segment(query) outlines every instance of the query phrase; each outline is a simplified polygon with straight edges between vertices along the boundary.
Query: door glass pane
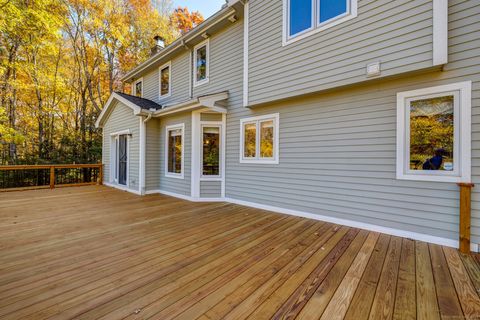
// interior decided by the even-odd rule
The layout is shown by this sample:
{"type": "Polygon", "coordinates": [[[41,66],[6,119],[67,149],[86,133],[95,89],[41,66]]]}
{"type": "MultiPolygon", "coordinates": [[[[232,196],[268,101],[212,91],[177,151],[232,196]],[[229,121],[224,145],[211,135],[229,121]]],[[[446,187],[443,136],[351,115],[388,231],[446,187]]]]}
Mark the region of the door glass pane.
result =
{"type": "Polygon", "coordinates": [[[220,150],[220,127],[203,127],[203,176],[218,176],[220,171],[219,172],[220,150]]]}
{"type": "Polygon", "coordinates": [[[454,95],[411,101],[410,104],[410,170],[441,170],[452,171],[454,166],[453,152],[454,146],[454,95]]]}
{"type": "Polygon", "coordinates": [[[119,138],[119,151],[118,155],[119,163],[119,172],[118,183],[126,186],[127,174],[127,136],[125,135],[120,135],[119,138]]]}
{"type": "Polygon", "coordinates": [[[247,158],[251,158],[256,156],[256,123],[247,123],[249,124],[244,124],[244,157],[247,158]]]}
{"type": "Polygon", "coordinates": [[[182,129],[177,129],[175,130],[169,130],[168,133],[168,172],[173,173],[182,174],[181,168],[182,156],[182,129]]]}
{"type": "Polygon", "coordinates": [[[273,153],[274,143],[273,139],[274,133],[274,124],[273,120],[268,120],[270,121],[266,121],[260,122],[260,157],[263,158],[273,158],[273,153]]]}
{"type": "Polygon", "coordinates": [[[171,68],[167,67],[161,70],[161,94],[162,96],[170,94],[169,93],[169,88],[170,84],[169,83],[170,79],[169,78],[170,73],[170,69],[171,68]]]}
{"type": "Polygon", "coordinates": [[[137,97],[141,97],[142,95],[142,82],[140,81],[135,84],[135,94],[137,97]]]}
{"type": "Polygon", "coordinates": [[[207,78],[207,74],[206,70],[207,66],[207,47],[206,45],[202,47],[197,49],[196,60],[196,78],[197,82],[204,80],[207,78]]]}
{"type": "Polygon", "coordinates": [[[338,16],[346,13],[347,11],[347,1],[350,1],[348,0],[318,0],[320,1],[319,12],[319,22],[322,23],[338,16]]]}
{"type": "Polygon", "coordinates": [[[303,31],[312,28],[312,0],[289,0],[289,16],[290,26],[289,35],[292,36],[303,31]]]}

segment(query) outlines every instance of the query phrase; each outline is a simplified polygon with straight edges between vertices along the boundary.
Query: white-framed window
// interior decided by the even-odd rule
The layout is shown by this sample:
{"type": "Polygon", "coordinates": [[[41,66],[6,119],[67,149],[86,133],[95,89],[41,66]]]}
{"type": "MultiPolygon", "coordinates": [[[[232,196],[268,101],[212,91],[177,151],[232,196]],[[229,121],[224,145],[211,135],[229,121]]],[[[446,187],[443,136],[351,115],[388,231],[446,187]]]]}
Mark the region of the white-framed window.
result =
{"type": "Polygon", "coordinates": [[[160,99],[168,97],[171,95],[171,62],[168,62],[159,68],[159,95],[160,99]]]}
{"type": "Polygon", "coordinates": [[[143,78],[139,78],[133,83],[132,92],[133,95],[139,97],[143,97],[143,78]]]}
{"type": "Polygon", "coordinates": [[[193,61],[194,65],[194,72],[193,76],[194,80],[194,86],[198,86],[209,82],[209,38],[194,47],[194,57],[193,61]]]}
{"type": "Polygon", "coordinates": [[[312,34],[326,29],[356,17],[357,13],[358,0],[283,0],[284,8],[283,20],[284,32],[284,45],[301,39],[312,34]]]}
{"type": "Polygon", "coordinates": [[[267,115],[240,119],[240,163],[279,164],[279,113],[267,115]]]}
{"type": "Polygon", "coordinates": [[[184,177],[184,131],[185,127],[183,123],[181,124],[171,125],[166,127],[165,154],[165,176],[168,177],[183,179],[184,177]]]}
{"type": "Polygon", "coordinates": [[[446,182],[471,182],[471,82],[457,83],[397,93],[397,179],[446,182]]]}
{"type": "Polygon", "coordinates": [[[201,157],[201,180],[215,180],[221,178],[222,164],[222,125],[215,122],[209,123],[205,123],[201,125],[201,157]]]}

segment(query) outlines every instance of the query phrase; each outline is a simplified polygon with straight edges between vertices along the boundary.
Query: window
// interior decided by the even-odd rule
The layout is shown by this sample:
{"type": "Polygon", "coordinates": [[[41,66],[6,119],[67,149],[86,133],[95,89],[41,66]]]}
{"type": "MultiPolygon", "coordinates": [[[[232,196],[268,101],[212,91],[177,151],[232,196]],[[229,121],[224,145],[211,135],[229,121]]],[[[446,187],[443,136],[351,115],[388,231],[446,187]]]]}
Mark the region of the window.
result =
{"type": "Polygon", "coordinates": [[[209,41],[208,39],[194,47],[194,86],[197,86],[209,82],[209,41]]]}
{"type": "Polygon", "coordinates": [[[279,122],[279,114],[274,114],[272,115],[268,115],[243,119],[240,122],[241,131],[240,162],[243,163],[254,163],[279,164],[279,132],[278,128],[279,122]]]}
{"type": "Polygon", "coordinates": [[[166,131],[166,167],[165,169],[167,177],[181,178],[182,180],[184,177],[184,161],[183,157],[184,153],[184,123],[179,125],[167,126],[166,131]]]}
{"type": "Polygon", "coordinates": [[[133,88],[133,92],[132,90],[133,95],[139,97],[143,97],[143,78],[141,78],[134,82],[133,88]]]}
{"type": "Polygon", "coordinates": [[[293,39],[298,40],[312,33],[327,29],[328,28],[353,18],[357,15],[357,0],[284,0],[284,45],[290,43],[293,39]]]}
{"type": "Polygon", "coordinates": [[[202,177],[220,177],[220,132],[220,126],[213,125],[206,125],[202,127],[202,145],[203,143],[202,151],[202,177]]]}
{"type": "Polygon", "coordinates": [[[459,83],[399,93],[397,99],[397,179],[403,179],[448,182],[470,182],[471,126],[471,82],[459,83]]]}
{"type": "Polygon", "coordinates": [[[160,98],[164,98],[170,96],[171,92],[171,64],[169,61],[169,63],[159,68],[160,72],[159,70],[160,84],[160,98]]]}

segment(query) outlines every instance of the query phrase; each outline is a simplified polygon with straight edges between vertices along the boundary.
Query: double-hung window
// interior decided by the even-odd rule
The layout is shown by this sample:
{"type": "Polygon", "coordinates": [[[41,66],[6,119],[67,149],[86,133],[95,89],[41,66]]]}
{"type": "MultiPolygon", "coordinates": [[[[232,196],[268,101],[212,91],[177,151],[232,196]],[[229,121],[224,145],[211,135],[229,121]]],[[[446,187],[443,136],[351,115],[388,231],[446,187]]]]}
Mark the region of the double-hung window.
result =
{"type": "Polygon", "coordinates": [[[133,95],[139,97],[143,97],[143,78],[137,79],[134,83],[132,91],[133,95]]]}
{"type": "Polygon", "coordinates": [[[398,93],[397,98],[397,178],[402,179],[447,182],[470,182],[471,178],[471,82],[458,83],[398,93]]]}
{"type": "Polygon", "coordinates": [[[198,86],[205,83],[208,83],[209,79],[209,41],[208,39],[194,47],[194,86],[198,86]]]}
{"type": "Polygon", "coordinates": [[[277,114],[241,119],[240,124],[241,135],[240,152],[240,163],[254,163],[279,164],[279,114],[277,114]]]}
{"type": "Polygon", "coordinates": [[[166,160],[165,171],[165,176],[170,177],[184,179],[184,124],[166,126],[165,156],[166,160]]]}
{"type": "Polygon", "coordinates": [[[284,0],[284,24],[285,32],[284,42],[287,43],[294,39],[300,39],[309,34],[323,30],[355,17],[357,14],[357,0],[284,0]]]}
{"type": "Polygon", "coordinates": [[[165,98],[171,95],[171,63],[169,62],[159,68],[159,72],[160,92],[160,98],[165,98]]]}

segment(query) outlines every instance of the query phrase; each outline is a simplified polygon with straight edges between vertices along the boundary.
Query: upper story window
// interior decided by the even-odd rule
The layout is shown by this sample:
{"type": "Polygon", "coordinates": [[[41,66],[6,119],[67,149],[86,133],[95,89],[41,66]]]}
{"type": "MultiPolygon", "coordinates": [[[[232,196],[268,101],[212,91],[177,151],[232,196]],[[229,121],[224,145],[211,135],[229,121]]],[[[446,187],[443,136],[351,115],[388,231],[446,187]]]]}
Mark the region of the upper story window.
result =
{"type": "Polygon", "coordinates": [[[328,28],[350,19],[356,17],[357,13],[357,0],[284,0],[284,45],[303,38],[311,34],[328,28]]]}
{"type": "Polygon", "coordinates": [[[279,164],[279,131],[278,127],[279,123],[279,113],[268,115],[242,119],[240,121],[241,132],[240,133],[241,138],[240,149],[240,163],[275,164],[279,164]]]}
{"type": "Polygon", "coordinates": [[[139,97],[143,97],[143,78],[140,78],[134,82],[133,89],[133,95],[139,97]]]}
{"type": "Polygon", "coordinates": [[[170,62],[159,68],[160,91],[160,98],[164,98],[170,96],[171,94],[171,62],[170,62]]]}
{"type": "Polygon", "coordinates": [[[197,86],[209,82],[209,41],[208,39],[203,42],[199,44],[194,47],[194,86],[197,86]]]}
{"type": "Polygon", "coordinates": [[[436,87],[398,93],[397,98],[397,178],[402,179],[447,182],[470,182],[471,124],[471,82],[465,82],[436,87]]]}

